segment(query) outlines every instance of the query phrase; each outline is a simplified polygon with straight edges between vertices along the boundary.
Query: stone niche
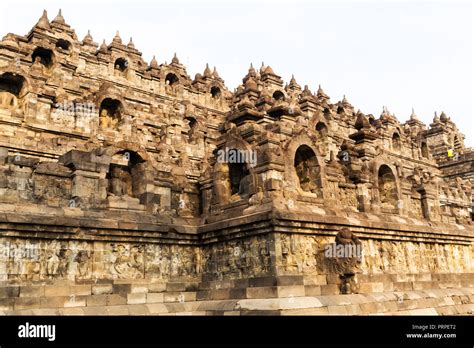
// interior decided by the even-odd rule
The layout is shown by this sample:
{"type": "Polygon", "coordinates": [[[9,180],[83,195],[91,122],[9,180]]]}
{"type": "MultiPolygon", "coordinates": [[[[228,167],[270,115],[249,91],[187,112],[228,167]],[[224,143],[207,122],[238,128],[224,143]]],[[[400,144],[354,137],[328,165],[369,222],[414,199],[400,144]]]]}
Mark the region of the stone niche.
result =
{"type": "Polygon", "coordinates": [[[399,208],[398,203],[398,195],[397,184],[395,176],[391,168],[386,165],[382,165],[378,171],[378,180],[377,180],[380,205],[382,212],[393,213],[397,213],[399,208]]]}
{"type": "Polygon", "coordinates": [[[304,192],[308,192],[321,196],[321,190],[320,167],[316,155],[312,149],[308,146],[302,144],[297,150],[295,154],[294,165],[296,172],[298,180],[299,188],[304,192]]]}
{"type": "Polygon", "coordinates": [[[106,98],[100,103],[99,114],[99,123],[100,129],[105,130],[112,129],[110,130],[116,129],[122,120],[123,114],[123,104],[119,100],[110,98],[106,98]]]}
{"type": "Polygon", "coordinates": [[[144,207],[140,205],[140,195],[145,192],[142,186],[143,167],[144,160],[135,152],[125,150],[115,153],[111,158],[109,169],[106,178],[108,182],[107,187],[107,196],[108,206],[111,208],[144,209],[144,207]]]}
{"type": "Polygon", "coordinates": [[[6,72],[0,75],[0,117],[2,114],[9,115],[13,115],[15,111],[19,111],[22,109],[24,96],[25,96],[25,90],[26,81],[24,77],[14,73],[6,72]]]}

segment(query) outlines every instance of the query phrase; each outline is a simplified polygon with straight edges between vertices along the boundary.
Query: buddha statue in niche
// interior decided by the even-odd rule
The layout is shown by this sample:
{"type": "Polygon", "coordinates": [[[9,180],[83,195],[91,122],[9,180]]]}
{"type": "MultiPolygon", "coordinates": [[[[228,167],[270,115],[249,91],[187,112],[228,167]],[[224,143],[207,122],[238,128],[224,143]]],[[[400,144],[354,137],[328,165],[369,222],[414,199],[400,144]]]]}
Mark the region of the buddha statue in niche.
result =
{"type": "Polygon", "coordinates": [[[125,167],[119,166],[111,165],[108,191],[108,195],[112,196],[121,197],[127,196],[132,198],[133,192],[132,177],[129,171],[125,167]]]}
{"type": "Polygon", "coordinates": [[[389,178],[391,177],[384,176],[381,181],[380,194],[380,200],[383,207],[392,208],[396,205],[397,199],[396,188],[396,184],[389,178]]]}
{"type": "Polygon", "coordinates": [[[3,107],[8,108],[12,108],[16,107],[18,103],[17,98],[15,95],[7,91],[0,91],[0,105],[3,107]]]}
{"type": "Polygon", "coordinates": [[[231,184],[229,178],[229,168],[227,164],[223,163],[217,162],[214,168],[213,182],[212,193],[212,204],[223,204],[228,202],[231,195],[231,184]]]}
{"type": "Polygon", "coordinates": [[[104,129],[108,128],[110,121],[107,109],[103,108],[105,109],[101,109],[99,117],[99,123],[101,128],[104,129]]]}
{"type": "Polygon", "coordinates": [[[296,167],[296,171],[300,182],[300,186],[303,191],[310,192],[317,192],[317,186],[315,182],[318,178],[319,174],[319,167],[315,164],[307,160],[302,160],[296,167]]]}

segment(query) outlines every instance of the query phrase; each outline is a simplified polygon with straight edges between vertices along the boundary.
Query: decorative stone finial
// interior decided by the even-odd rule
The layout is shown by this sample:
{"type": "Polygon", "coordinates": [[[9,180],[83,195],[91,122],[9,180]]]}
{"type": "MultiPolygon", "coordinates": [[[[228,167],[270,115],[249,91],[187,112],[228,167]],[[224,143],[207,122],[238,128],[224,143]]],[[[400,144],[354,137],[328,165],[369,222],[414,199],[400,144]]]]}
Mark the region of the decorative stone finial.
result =
{"type": "Polygon", "coordinates": [[[270,66],[267,66],[264,71],[265,74],[271,75],[275,75],[274,71],[273,70],[270,66]]]}
{"type": "Polygon", "coordinates": [[[135,45],[134,45],[132,37],[130,37],[130,40],[127,46],[128,48],[133,49],[135,48],[135,45]]]}
{"type": "Polygon", "coordinates": [[[90,31],[89,29],[86,35],[83,40],[84,43],[92,43],[93,41],[93,39],[91,35],[90,31]]]}
{"type": "Polygon", "coordinates": [[[301,94],[301,96],[306,97],[313,97],[312,93],[309,88],[308,85],[305,85],[303,90],[301,94]]]}
{"type": "Polygon", "coordinates": [[[156,69],[158,69],[158,63],[156,59],[155,54],[150,62],[150,67],[156,69]]]}
{"type": "Polygon", "coordinates": [[[440,116],[440,120],[441,122],[445,122],[449,119],[448,118],[444,111],[443,110],[440,116]]]}
{"type": "Polygon", "coordinates": [[[66,23],[62,15],[62,11],[60,8],[58,14],[53,20],[52,23],[66,24],[66,23]]]}
{"type": "Polygon", "coordinates": [[[415,113],[414,108],[412,108],[412,112],[410,116],[410,119],[413,120],[418,120],[418,118],[416,114],[415,113]]]}
{"type": "Polygon", "coordinates": [[[219,74],[218,73],[215,66],[214,65],[213,73],[212,73],[215,79],[216,77],[216,79],[220,78],[219,74]]]}
{"type": "Polygon", "coordinates": [[[113,42],[118,44],[122,44],[122,40],[119,34],[119,31],[117,31],[115,37],[113,38],[113,42]]]}
{"type": "Polygon", "coordinates": [[[177,55],[176,52],[175,52],[171,62],[171,64],[178,64],[180,63],[178,57],[177,59],[177,55]]]}
{"type": "Polygon", "coordinates": [[[99,50],[103,52],[106,52],[108,48],[106,43],[104,38],[103,42],[100,47],[99,50]]]}
{"type": "Polygon", "coordinates": [[[49,20],[47,16],[47,11],[45,10],[44,9],[43,13],[38,22],[36,25],[36,27],[44,29],[50,29],[50,24],[49,20]]]}
{"type": "Polygon", "coordinates": [[[321,98],[324,99],[329,99],[329,96],[325,93],[320,84],[319,85],[316,96],[321,99],[321,98]]]}
{"type": "Polygon", "coordinates": [[[212,77],[212,74],[210,69],[208,63],[206,63],[206,67],[203,74],[204,77],[210,77],[208,78],[212,77]]]}

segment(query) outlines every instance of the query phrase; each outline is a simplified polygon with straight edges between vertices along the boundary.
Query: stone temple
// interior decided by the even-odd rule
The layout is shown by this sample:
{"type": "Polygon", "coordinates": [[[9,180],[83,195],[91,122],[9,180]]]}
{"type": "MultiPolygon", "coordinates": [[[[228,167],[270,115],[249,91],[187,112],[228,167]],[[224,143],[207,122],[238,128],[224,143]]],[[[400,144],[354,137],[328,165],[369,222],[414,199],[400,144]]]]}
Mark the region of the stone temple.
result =
{"type": "Polygon", "coordinates": [[[464,147],[464,137],[444,111],[427,126],[414,113],[403,124],[385,107],[379,117],[356,110],[346,98],[333,104],[320,86],[316,93],[298,84],[293,76],[287,85],[270,66],[250,67],[240,86],[230,92],[214,67],[191,79],[175,54],[170,63],[146,62],[131,40],[126,45],[117,32],[111,43],[96,44],[89,32],[81,41],[60,13],[50,22],[45,12],[27,35],[6,34],[0,43],[0,314],[374,314],[474,314],[473,223],[474,149],[464,147]]]}

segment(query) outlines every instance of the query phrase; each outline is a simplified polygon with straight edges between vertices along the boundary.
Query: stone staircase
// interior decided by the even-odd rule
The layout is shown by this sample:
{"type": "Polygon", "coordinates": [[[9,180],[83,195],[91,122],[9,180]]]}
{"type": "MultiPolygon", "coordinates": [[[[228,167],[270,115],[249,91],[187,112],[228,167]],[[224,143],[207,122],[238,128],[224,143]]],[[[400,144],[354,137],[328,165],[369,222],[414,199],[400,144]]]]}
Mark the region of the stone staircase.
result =
{"type": "Polygon", "coordinates": [[[340,294],[336,278],[322,275],[310,276],[287,276],[215,281],[189,281],[156,282],[144,280],[115,280],[85,283],[77,283],[59,280],[52,281],[21,283],[4,282],[0,283],[0,314],[5,315],[447,315],[474,314],[474,274],[418,274],[416,275],[363,275],[359,276],[360,290],[359,294],[340,294]]]}

